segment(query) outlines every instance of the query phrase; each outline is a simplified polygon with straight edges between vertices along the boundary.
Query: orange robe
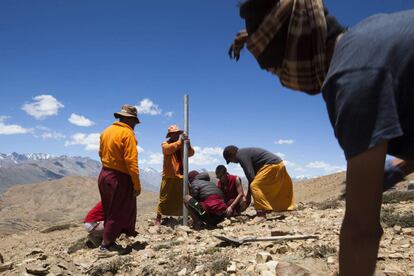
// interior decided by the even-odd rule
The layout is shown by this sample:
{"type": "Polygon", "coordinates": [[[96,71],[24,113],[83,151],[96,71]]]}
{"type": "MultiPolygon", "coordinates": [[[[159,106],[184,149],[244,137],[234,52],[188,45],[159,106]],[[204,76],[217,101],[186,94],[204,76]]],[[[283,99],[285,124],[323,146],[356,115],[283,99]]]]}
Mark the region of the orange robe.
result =
{"type": "Polygon", "coordinates": [[[100,138],[100,145],[99,154],[103,167],[119,171],[126,174],[130,175],[135,191],[141,191],[141,185],[139,177],[137,142],[133,129],[125,123],[119,122],[115,122],[103,131],[100,138]]]}
{"type": "MultiPolygon", "coordinates": [[[[159,215],[180,216],[182,215],[183,205],[183,186],[182,163],[183,142],[180,140],[170,143],[166,142],[162,143],[162,149],[164,157],[162,179],[160,190],[159,202],[157,212],[159,215]]],[[[190,146],[188,149],[188,155],[189,157],[194,155],[194,149],[190,146]]]]}

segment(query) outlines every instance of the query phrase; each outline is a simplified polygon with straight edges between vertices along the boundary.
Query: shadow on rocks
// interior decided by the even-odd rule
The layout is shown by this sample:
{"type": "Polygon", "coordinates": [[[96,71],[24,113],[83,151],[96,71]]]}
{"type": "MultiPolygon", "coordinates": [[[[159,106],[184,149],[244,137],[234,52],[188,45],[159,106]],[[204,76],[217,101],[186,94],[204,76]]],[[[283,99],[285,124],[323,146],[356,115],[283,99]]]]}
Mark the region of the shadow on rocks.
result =
{"type": "Polygon", "coordinates": [[[135,242],[130,245],[129,245],[132,249],[137,251],[144,250],[145,248],[148,244],[147,242],[143,242],[137,241],[135,242]]]}

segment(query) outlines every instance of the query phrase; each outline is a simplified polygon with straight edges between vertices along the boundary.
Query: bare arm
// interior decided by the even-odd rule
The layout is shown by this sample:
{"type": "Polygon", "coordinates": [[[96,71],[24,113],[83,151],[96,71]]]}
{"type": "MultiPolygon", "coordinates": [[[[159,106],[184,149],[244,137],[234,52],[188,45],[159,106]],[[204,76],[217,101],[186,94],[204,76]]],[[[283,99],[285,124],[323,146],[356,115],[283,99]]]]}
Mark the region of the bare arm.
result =
{"type": "Polygon", "coordinates": [[[230,208],[234,209],[236,205],[237,206],[242,198],[243,198],[244,194],[243,188],[242,186],[241,179],[238,177],[237,176],[236,184],[238,195],[236,198],[229,207],[232,207],[230,208]]]}
{"type": "Polygon", "coordinates": [[[379,244],[382,233],[382,229],[380,223],[380,212],[382,197],[382,190],[384,174],[384,165],[387,148],[387,141],[371,149],[348,160],[347,165],[346,206],[345,216],[342,225],[340,237],[340,251],[339,255],[340,263],[340,275],[373,275],[375,268],[379,244]]]}

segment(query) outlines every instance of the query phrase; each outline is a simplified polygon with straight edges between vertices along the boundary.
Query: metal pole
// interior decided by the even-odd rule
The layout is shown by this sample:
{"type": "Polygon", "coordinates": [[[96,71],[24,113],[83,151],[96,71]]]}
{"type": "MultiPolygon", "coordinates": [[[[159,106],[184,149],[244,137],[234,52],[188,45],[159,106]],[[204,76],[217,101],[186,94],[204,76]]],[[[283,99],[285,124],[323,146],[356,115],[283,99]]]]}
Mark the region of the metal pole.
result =
{"type": "MultiPolygon", "coordinates": [[[[184,141],[183,154],[183,177],[184,175],[183,182],[183,196],[187,195],[188,193],[188,141],[186,140],[184,141]]],[[[188,136],[189,134],[189,105],[188,98],[189,98],[188,94],[184,94],[184,131],[188,136]]],[[[183,225],[187,225],[188,223],[188,211],[184,204],[183,205],[183,225]]]]}

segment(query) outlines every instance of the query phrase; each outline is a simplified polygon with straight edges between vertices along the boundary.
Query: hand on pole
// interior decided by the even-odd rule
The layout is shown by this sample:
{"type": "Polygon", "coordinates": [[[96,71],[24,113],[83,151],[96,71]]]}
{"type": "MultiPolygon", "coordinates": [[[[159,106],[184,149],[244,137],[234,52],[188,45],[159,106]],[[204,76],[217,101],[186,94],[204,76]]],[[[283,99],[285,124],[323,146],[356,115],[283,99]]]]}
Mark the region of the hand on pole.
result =
{"type": "Polygon", "coordinates": [[[181,140],[185,141],[189,141],[189,138],[187,133],[183,132],[181,135],[181,140]]]}

